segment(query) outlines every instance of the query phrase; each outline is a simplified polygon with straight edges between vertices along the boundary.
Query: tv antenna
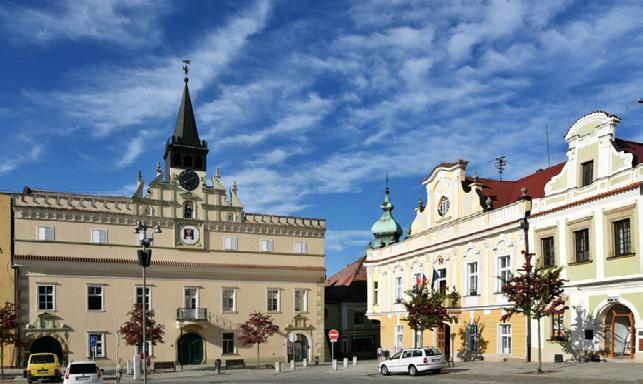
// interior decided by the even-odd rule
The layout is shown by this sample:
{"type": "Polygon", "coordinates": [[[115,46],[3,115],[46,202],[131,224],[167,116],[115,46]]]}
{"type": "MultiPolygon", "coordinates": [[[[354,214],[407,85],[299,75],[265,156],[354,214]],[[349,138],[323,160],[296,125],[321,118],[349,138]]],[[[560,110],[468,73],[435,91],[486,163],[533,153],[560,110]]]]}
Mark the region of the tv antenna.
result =
{"type": "Polygon", "coordinates": [[[502,173],[503,173],[507,163],[505,154],[501,156],[496,157],[495,162],[495,167],[498,171],[499,175],[499,179],[502,180],[502,173]]]}

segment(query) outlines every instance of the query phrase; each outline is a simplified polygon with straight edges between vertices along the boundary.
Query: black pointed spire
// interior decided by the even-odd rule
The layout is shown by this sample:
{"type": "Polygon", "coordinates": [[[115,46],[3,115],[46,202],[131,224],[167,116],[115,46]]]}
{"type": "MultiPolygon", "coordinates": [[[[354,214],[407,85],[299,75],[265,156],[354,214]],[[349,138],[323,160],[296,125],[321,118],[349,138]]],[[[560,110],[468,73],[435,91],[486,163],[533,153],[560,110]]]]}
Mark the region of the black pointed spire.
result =
{"type": "Polygon", "coordinates": [[[173,136],[174,136],[174,140],[180,144],[192,146],[201,146],[195,119],[188,86],[189,77],[188,76],[189,66],[188,68],[189,60],[184,60],[184,64],[183,69],[185,74],[184,79],[185,86],[184,84],[183,94],[173,136]]]}

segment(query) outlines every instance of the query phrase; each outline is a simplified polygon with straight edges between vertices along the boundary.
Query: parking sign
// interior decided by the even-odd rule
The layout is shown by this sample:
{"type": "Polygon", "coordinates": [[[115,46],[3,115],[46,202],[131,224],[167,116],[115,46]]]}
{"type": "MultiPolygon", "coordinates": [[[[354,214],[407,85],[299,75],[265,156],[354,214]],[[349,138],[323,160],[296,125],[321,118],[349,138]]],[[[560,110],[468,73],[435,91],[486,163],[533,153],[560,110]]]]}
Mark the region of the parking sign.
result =
{"type": "Polygon", "coordinates": [[[95,336],[90,336],[89,340],[90,346],[92,348],[97,346],[97,337],[95,336]]]}

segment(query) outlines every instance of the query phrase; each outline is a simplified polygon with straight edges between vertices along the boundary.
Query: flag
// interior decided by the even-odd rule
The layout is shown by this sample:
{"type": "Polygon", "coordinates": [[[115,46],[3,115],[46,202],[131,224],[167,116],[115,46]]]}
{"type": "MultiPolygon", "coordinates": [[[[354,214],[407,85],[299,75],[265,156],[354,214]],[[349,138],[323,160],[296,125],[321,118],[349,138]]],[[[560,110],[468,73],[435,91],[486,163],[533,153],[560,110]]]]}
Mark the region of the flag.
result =
{"type": "Polygon", "coordinates": [[[415,277],[415,285],[418,286],[423,285],[427,283],[427,279],[425,274],[423,273],[419,274],[418,273],[415,277]]]}
{"type": "Polygon", "coordinates": [[[437,271],[434,265],[433,269],[432,280],[432,289],[435,290],[435,285],[440,277],[439,273],[437,271]]]}

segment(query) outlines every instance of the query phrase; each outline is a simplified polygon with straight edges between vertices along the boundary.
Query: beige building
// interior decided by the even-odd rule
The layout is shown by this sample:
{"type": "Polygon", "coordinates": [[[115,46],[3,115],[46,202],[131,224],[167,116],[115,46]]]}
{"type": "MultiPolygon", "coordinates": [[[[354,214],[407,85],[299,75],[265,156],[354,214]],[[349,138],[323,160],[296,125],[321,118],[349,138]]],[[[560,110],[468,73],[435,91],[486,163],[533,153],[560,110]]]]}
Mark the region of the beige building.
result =
{"type": "Polygon", "coordinates": [[[324,357],[324,250],[325,220],[247,213],[237,194],[237,183],[229,190],[222,185],[219,170],[209,179],[206,174],[207,143],[199,138],[188,89],[187,78],[175,129],[166,146],[164,172],[159,164],[150,183],[145,185],[139,172],[138,187],[133,197],[100,196],[44,191],[26,188],[23,193],[13,195],[15,222],[15,266],[19,268],[20,314],[28,344],[26,351],[56,350],[66,361],[90,358],[89,339],[97,339],[96,356],[105,366],[113,365],[118,358],[129,359],[136,353],[135,348],[126,345],[118,332],[133,304],[143,302],[142,270],[137,264],[138,239],[132,228],[138,220],[150,226],[160,225],[162,233],[154,234],[151,266],[147,269],[148,307],[154,310],[156,320],[165,326],[164,343],[151,347],[154,361],[175,361],[181,364],[211,363],[216,359],[244,358],[249,364],[256,360],[256,348],[239,344],[239,326],[255,311],[270,314],[281,330],[260,348],[263,362],[285,361],[294,349],[296,359],[324,357]],[[296,341],[293,349],[288,338],[292,333],[296,341]]]}
{"type": "MultiPolygon", "coordinates": [[[[391,215],[392,207],[387,189],[382,217],[373,227],[375,241],[367,253],[368,295],[368,317],[381,322],[381,343],[384,348],[394,350],[419,344],[436,346],[449,354],[468,360],[478,354],[490,359],[524,358],[527,352],[526,319],[520,315],[502,323],[501,317],[510,305],[500,290],[502,279],[518,272],[523,262],[522,252],[527,242],[541,267],[563,267],[563,276],[568,280],[565,289],[569,310],[542,320],[544,359],[552,361],[555,354],[563,354],[563,358],[577,358],[597,353],[607,358],[642,358],[643,342],[643,260],[639,252],[643,245],[640,234],[642,212],[641,183],[643,176],[643,144],[616,138],[615,130],[620,119],[604,112],[595,112],[579,119],[564,136],[569,146],[566,161],[517,180],[482,179],[466,173],[467,161],[439,164],[422,182],[426,189],[426,206],[420,202],[408,237],[400,242],[401,229],[391,215]],[[457,323],[441,324],[435,331],[417,335],[407,326],[403,303],[408,289],[425,278],[436,288],[457,291],[461,296],[457,303],[448,302],[449,310],[458,319],[457,323]],[[526,213],[530,224],[526,238],[520,224],[526,213]],[[532,199],[531,207],[521,196],[523,188],[532,199]],[[561,347],[562,336],[569,340],[561,347]]],[[[537,323],[532,322],[532,360],[536,357],[537,323]]]]}
{"type": "MultiPolygon", "coordinates": [[[[0,306],[4,306],[6,302],[15,303],[15,285],[14,272],[11,261],[12,251],[12,237],[11,196],[4,194],[0,194],[0,306]]],[[[16,352],[14,346],[5,346],[3,353],[3,362],[4,366],[16,366],[16,352]]]]}

